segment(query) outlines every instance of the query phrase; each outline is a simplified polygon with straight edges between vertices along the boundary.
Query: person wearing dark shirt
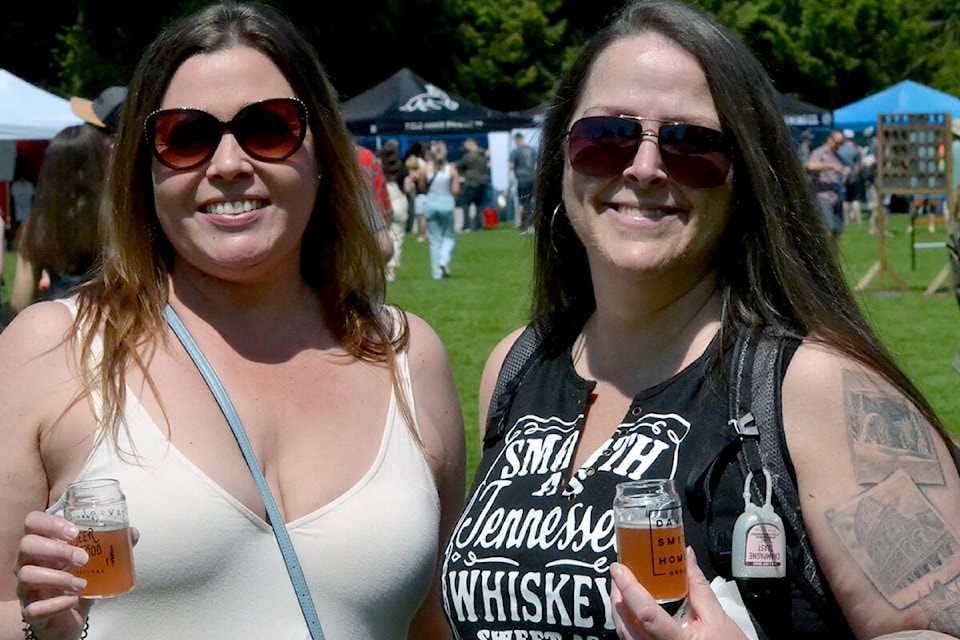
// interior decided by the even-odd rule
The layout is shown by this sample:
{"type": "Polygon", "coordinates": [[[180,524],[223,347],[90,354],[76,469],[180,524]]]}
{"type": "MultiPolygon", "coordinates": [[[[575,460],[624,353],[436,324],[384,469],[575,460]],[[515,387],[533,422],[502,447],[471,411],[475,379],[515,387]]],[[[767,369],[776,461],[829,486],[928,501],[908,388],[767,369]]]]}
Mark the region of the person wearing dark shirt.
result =
{"type": "Polygon", "coordinates": [[[461,179],[460,205],[463,211],[463,221],[462,228],[464,232],[479,231],[483,229],[483,209],[487,202],[487,194],[489,186],[489,159],[486,152],[480,148],[475,138],[467,138],[463,145],[464,153],[456,163],[461,179]]]}
{"type": "MultiPolygon", "coordinates": [[[[769,76],[747,46],[713,18],[682,0],[635,0],[585,46],[557,88],[542,128],[534,220],[531,329],[538,345],[521,368],[509,352],[529,332],[519,328],[495,347],[485,366],[480,389],[483,453],[464,512],[453,530],[441,570],[444,605],[457,637],[625,640],[742,640],[748,631],[770,638],[871,638],[912,629],[911,638],[960,635],[960,617],[950,612],[960,601],[960,478],[952,455],[957,450],[934,411],[883,346],[858,307],[813,197],[769,76]],[[688,607],[673,617],[618,558],[613,506],[615,487],[624,481],[673,478],[681,498],[688,607]],[[765,404],[743,404],[735,389],[759,330],[778,339],[769,367],[749,387],[766,391],[765,404]],[[778,447],[788,461],[779,466],[744,464],[739,454],[757,425],[762,453],[778,447]],[[751,519],[766,503],[781,520],[802,512],[796,527],[755,529],[751,519]],[[762,564],[781,567],[784,577],[734,574],[762,564]],[[771,487],[794,482],[797,494],[770,502],[771,487]],[[716,583],[738,596],[720,599],[710,584],[716,583]],[[737,543],[750,542],[753,554],[736,554],[737,543]]],[[[662,572],[678,566],[676,555],[663,559],[662,572]]]]}

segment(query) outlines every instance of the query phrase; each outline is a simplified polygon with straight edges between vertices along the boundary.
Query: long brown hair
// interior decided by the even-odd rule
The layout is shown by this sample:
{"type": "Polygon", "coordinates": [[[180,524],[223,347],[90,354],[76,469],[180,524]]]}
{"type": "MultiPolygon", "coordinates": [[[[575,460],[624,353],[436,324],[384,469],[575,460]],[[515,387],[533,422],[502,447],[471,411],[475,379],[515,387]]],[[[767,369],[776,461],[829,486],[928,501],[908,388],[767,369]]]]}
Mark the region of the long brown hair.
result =
{"type": "Polygon", "coordinates": [[[99,212],[106,179],[109,154],[109,137],[103,132],[88,123],[66,127],[55,135],[46,150],[38,178],[30,217],[24,224],[18,237],[18,252],[38,270],[44,269],[54,274],[81,276],[98,266],[101,255],[99,224],[99,212]]]}
{"type": "Polygon", "coordinates": [[[704,72],[723,128],[734,141],[733,212],[714,265],[725,302],[721,333],[726,348],[741,331],[767,324],[828,346],[875,371],[904,393],[953,446],[951,440],[925,398],[899,367],[868,324],[850,290],[797,154],[769,77],[755,57],[732,32],[701,11],[677,0],[637,0],[627,5],[587,44],[562,80],[549,108],[543,128],[540,161],[536,183],[535,244],[535,281],[531,319],[550,340],[549,345],[556,351],[573,340],[596,306],[585,250],[561,207],[567,131],[598,55],[620,40],[651,31],[668,38],[698,60],[704,72]]]}
{"type": "Polygon", "coordinates": [[[238,45],[253,48],[273,61],[307,108],[309,125],[315,141],[316,159],[321,175],[316,202],[302,241],[301,276],[324,297],[327,322],[341,345],[355,357],[389,363],[395,390],[400,389],[395,364],[396,352],[406,347],[408,332],[404,314],[397,314],[398,323],[390,322],[391,315],[382,313],[385,282],[378,246],[368,223],[376,214],[356,158],[353,140],[341,117],[337,96],[312,48],[285,16],[268,6],[226,2],[208,6],[170,25],[149,45],[134,71],[122,112],[103,217],[107,248],[101,276],[81,291],[76,327],[82,336],[81,364],[87,392],[99,392],[103,402],[102,426],[115,436],[125,400],[125,371],[132,365],[140,368],[153,386],[139,350],[162,333],[173,249],[158,223],[151,179],[152,158],[142,132],[145,118],[158,107],[176,70],[191,56],[225,50],[238,45]],[[103,351],[97,362],[92,357],[96,332],[102,335],[103,351]]]}

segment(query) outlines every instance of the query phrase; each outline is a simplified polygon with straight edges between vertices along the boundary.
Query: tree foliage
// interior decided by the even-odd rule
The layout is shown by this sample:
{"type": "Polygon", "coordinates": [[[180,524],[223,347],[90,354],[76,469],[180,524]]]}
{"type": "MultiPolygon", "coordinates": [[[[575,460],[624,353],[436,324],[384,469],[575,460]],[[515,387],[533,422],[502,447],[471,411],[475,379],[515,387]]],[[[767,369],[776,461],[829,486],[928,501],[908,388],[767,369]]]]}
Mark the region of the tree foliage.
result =
{"type": "MultiPolygon", "coordinates": [[[[527,109],[544,103],[583,42],[621,6],[621,0],[354,0],[332,9],[293,0],[273,0],[301,29],[316,48],[342,98],[350,98],[405,66],[431,81],[470,100],[505,111],[527,109]]],[[[960,19],[956,0],[691,0],[735,30],[766,67],[779,90],[815,104],[834,109],[906,78],[960,96],[960,19]]],[[[50,0],[44,3],[10,2],[0,23],[0,66],[61,95],[95,96],[103,87],[125,83],[145,44],[170,20],[203,4],[205,0],[151,0],[131,3],[124,0],[50,0]]]]}

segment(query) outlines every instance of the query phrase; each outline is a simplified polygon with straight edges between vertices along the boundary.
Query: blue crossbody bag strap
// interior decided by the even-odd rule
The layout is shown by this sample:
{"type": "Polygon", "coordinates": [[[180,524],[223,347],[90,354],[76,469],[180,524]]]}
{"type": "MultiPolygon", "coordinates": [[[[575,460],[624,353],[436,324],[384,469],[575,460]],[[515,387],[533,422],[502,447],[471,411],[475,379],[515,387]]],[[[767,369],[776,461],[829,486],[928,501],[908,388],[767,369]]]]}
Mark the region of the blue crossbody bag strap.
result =
{"type": "Polygon", "coordinates": [[[317,640],[324,640],[324,636],[317,613],[293,545],[258,461],[230,399],[212,367],[172,307],[168,304],[164,310],[168,323],[183,345],[211,390],[229,424],[260,491],[265,507],[268,519],[273,529],[312,639],[317,640]]]}

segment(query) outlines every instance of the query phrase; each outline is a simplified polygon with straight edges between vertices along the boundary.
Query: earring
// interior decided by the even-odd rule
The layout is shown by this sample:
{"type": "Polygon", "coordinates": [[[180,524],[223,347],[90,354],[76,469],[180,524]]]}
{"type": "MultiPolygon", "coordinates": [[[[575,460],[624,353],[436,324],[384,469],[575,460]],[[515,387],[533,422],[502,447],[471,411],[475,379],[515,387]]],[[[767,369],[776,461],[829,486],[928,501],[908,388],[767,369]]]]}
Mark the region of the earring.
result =
{"type": "Polygon", "coordinates": [[[555,222],[557,215],[563,204],[561,201],[554,209],[551,216],[549,224],[549,234],[551,247],[555,253],[559,254],[559,250],[554,242],[555,222]]]}

